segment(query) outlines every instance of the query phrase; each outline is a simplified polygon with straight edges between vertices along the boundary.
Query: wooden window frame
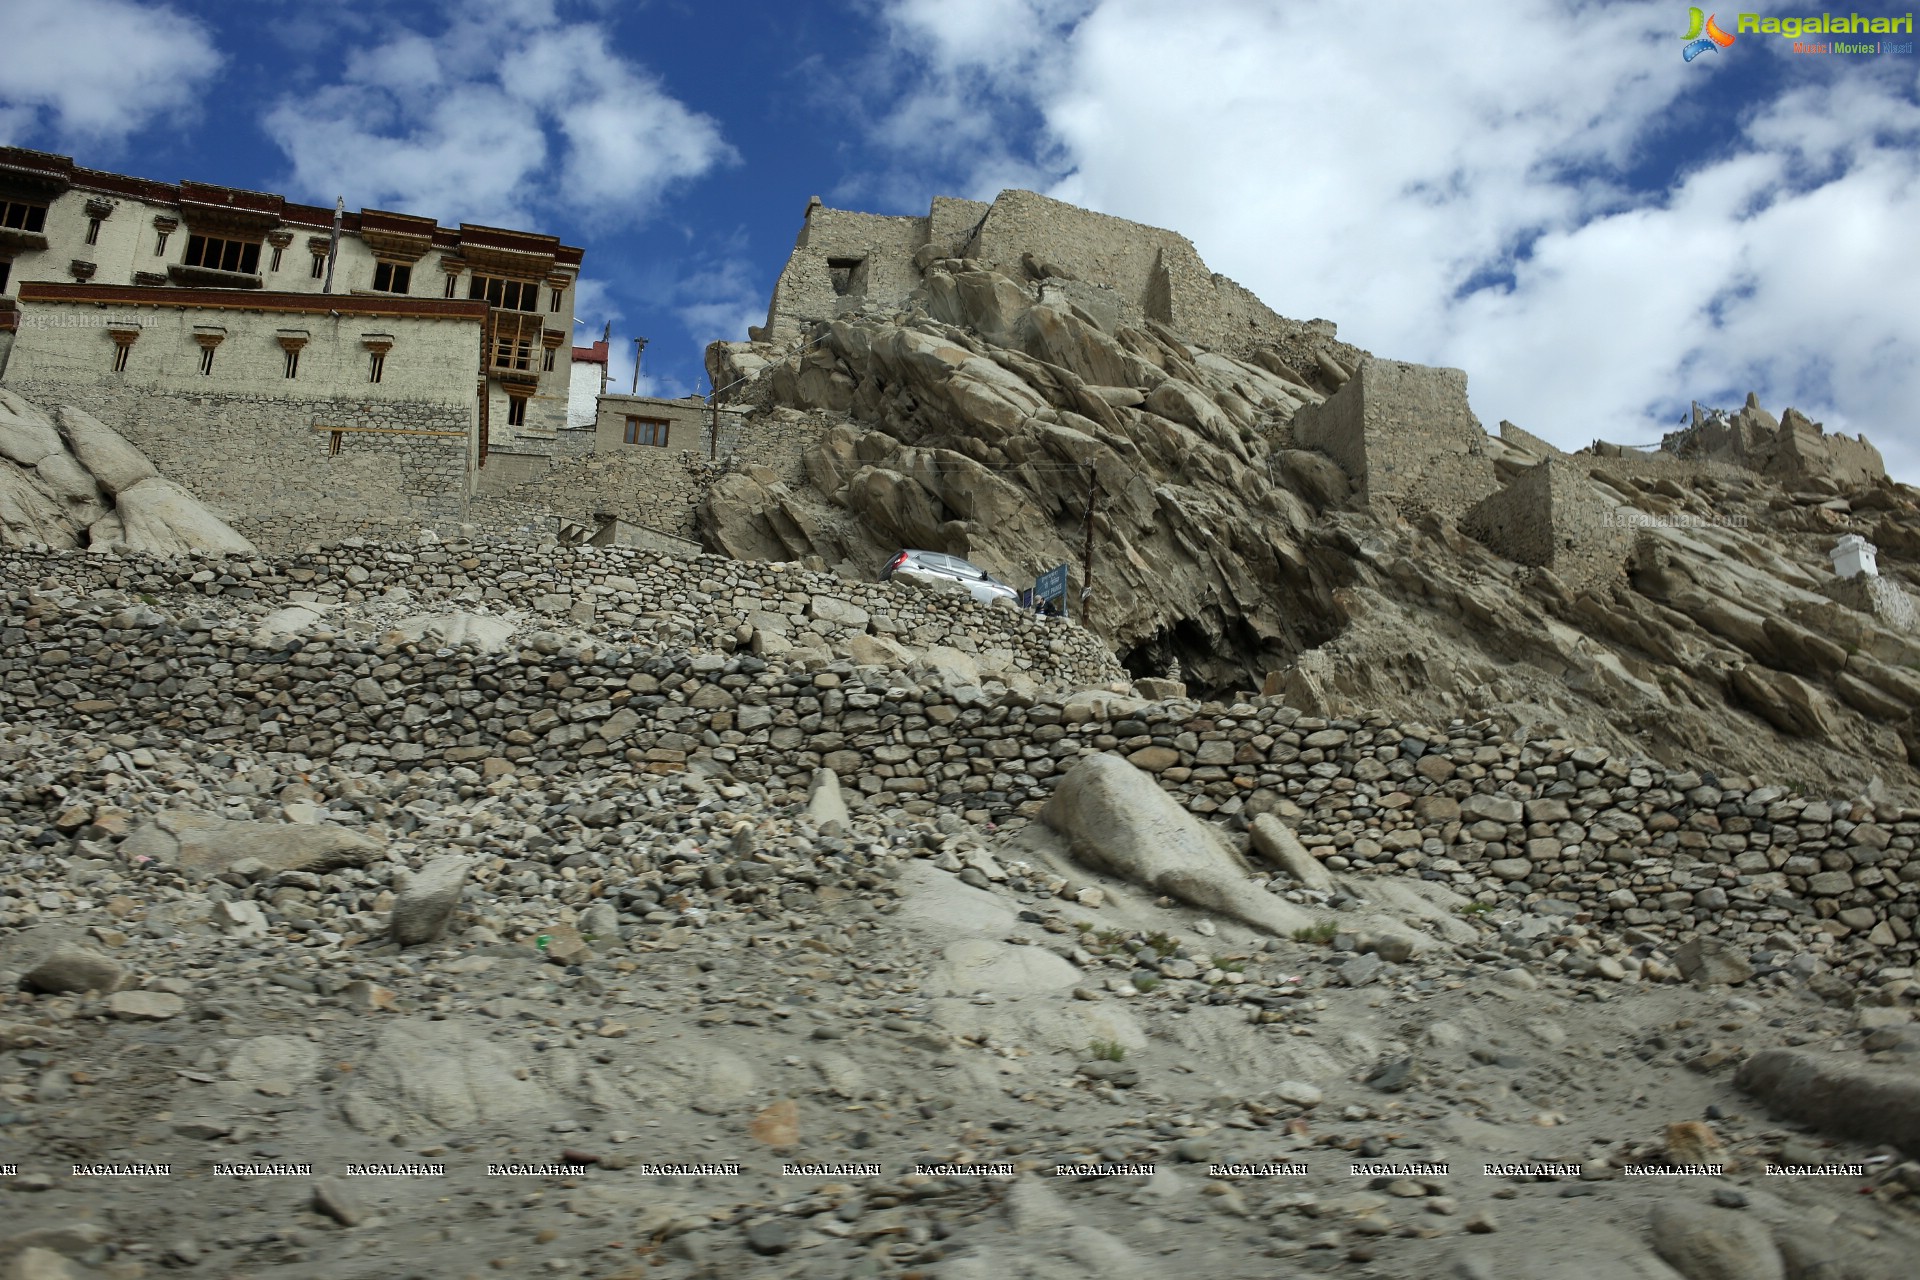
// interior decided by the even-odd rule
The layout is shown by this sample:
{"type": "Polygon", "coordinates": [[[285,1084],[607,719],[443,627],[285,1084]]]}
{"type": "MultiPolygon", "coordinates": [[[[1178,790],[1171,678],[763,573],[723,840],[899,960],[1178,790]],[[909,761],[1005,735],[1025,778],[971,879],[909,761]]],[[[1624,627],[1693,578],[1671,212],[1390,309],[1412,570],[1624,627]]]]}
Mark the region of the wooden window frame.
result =
{"type": "Polygon", "coordinates": [[[508,402],[507,424],[516,427],[525,426],[526,409],[530,396],[508,394],[508,402]]]}
{"type": "Polygon", "coordinates": [[[410,291],[411,265],[388,262],[377,262],[375,266],[374,281],[372,287],[375,291],[397,295],[407,295],[410,291]]]}
{"type": "Polygon", "coordinates": [[[474,274],[469,287],[469,300],[485,300],[492,308],[525,313],[539,313],[539,282],[514,280],[503,277],[474,274]]]}
{"type": "Polygon", "coordinates": [[[49,206],[26,201],[8,200],[0,203],[0,226],[32,233],[44,233],[46,216],[49,206]]]}
{"type": "Polygon", "coordinates": [[[647,418],[636,415],[627,415],[625,425],[624,442],[629,445],[656,447],[668,447],[670,440],[671,420],[647,418]]]}
{"type": "Polygon", "coordinates": [[[185,266],[249,275],[258,274],[260,243],[223,237],[202,235],[190,232],[187,250],[182,261],[185,266]]]}
{"type": "Polygon", "coordinates": [[[369,383],[376,384],[383,382],[385,356],[387,351],[377,350],[370,353],[369,376],[369,383]]]}

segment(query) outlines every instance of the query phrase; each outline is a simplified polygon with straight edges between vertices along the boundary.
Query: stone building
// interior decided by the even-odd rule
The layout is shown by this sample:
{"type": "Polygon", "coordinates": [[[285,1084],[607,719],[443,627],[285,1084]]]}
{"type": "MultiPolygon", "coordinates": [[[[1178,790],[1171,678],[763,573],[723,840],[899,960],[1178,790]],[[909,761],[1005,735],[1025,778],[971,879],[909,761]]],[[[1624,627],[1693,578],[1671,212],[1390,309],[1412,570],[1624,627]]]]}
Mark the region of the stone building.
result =
{"type": "Polygon", "coordinates": [[[660,459],[675,458],[691,450],[705,457],[714,452],[731,452],[739,434],[740,412],[722,408],[718,415],[720,433],[717,451],[713,437],[714,412],[706,400],[697,395],[676,399],[609,393],[598,397],[594,454],[603,455],[660,450],[660,459]]]}
{"type": "MultiPolygon", "coordinates": [[[[1015,279],[1026,279],[1106,322],[1161,321],[1203,346],[1240,356],[1293,334],[1303,327],[1276,314],[1243,286],[1208,269],[1189,240],[1180,234],[1084,209],[1031,192],[1008,189],[991,203],[935,197],[926,216],[885,216],[826,208],[816,196],[810,203],[794,250],[775,287],[766,326],[749,331],[753,341],[785,342],[802,334],[813,324],[869,306],[899,309],[921,282],[923,267],[938,258],[973,258],[1015,279]]],[[[1318,320],[1316,332],[1331,336],[1331,325],[1318,320]]]]}
{"type": "Polygon", "coordinates": [[[77,405],[115,428],[175,480],[260,547],[286,547],[353,534],[410,533],[421,526],[446,528],[465,519],[477,455],[473,362],[488,316],[484,301],[29,282],[19,285],[22,310],[4,385],[32,402],[77,405]]]}
{"type": "Polygon", "coordinates": [[[120,429],[162,468],[262,547],[465,520],[482,477],[511,482],[542,473],[567,452],[574,290],[583,252],[546,235],[367,209],[353,212],[300,204],[279,195],[186,181],[173,184],[85,168],[66,156],[0,147],[0,383],[39,403],[76,405],[120,429]]]}
{"type": "Polygon", "coordinates": [[[1361,363],[1350,379],[1322,404],[1305,406],[1295,413],[1291,425],[1295,444],[1324,453],[1340,466],[1371,510],[1410,516],[1431,512],[1455,519],[1499,488],[1494,464],[1487,452],[1487,436],[1469,407],[1464,371],[1369,358],[1361,363]]]}

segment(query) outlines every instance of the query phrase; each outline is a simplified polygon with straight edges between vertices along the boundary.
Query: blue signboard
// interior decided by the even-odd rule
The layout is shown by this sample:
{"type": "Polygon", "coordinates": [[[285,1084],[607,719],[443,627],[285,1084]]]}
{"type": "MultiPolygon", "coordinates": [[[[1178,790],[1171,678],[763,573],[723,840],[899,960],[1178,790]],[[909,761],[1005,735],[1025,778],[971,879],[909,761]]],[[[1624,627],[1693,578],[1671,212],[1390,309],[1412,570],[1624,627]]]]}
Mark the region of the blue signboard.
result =
{"type": "Polygon", "coordinates": [[[1035,605],[1044,608],[1047,612],[1062,616],[1066,615],[1067,573],[1067,565],[1061,564],[1039,576],[1032,591],[1032,597],[1035,605]]]}

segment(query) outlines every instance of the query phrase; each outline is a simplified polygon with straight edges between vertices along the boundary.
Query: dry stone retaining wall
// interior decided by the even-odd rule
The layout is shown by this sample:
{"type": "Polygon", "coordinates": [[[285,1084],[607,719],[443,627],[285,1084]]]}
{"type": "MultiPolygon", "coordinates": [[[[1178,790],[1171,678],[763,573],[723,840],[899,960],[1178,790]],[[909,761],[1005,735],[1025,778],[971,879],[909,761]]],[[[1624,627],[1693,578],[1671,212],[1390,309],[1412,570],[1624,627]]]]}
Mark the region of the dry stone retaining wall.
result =
{"type": "MultiPolygon", "coordinates": [[[[8,553],[0,645],[0,723],[217,743],[241,738],[301,761],[562,774],[620,760],[658,772],[714,767],[801,791],[815,766],[839,771],[859,806],[961,810],[977,821],[1035,814],[1061,773],[1088,751],[1124,754],[1194,812],[1237,825],[1255,812],[1278,811],[1326,866],[1355,875],[1421,876],[1488,900],[1526,900],[1536,913],[1634,930],[1658,945],[1695,931],[1731,939],[1779,970],[1800,953],[1853,962],[1890,1002],[1911,986],[1920,900],[1920,811],[1809,799],[1752,779],[1673,770],[1558,741],[1507,742],[1494,726],[1312,719],[1272,698],[1238,703],[1151,702],[1096,691],[1039,695],[927,686],[877,665],[771,663],[747,653],[663,651],[610,637],[582,648],[540,635],[503,654],[316,635],[265,649],[182,615],[170,623],[125,602],[135,592],[190,606],[196,592],[240,596],[301,581],[323,594],[409,583],[446,589],[483,569],[497,600],[554,595],[542,603],[561,610],[575,592],[624,591],[614,576],[663,581],[654,557],[580,548],[555,556],[345,547],[296,566],[237,560],[167,564],[8,553]],[[30,599],[29,585],[49,576],[82,593],[110,590],[120,599],[30,599]]],[[[704,560],[653,601],[711,631],[725,626],[753,595],[795,620],[893,604],[896,627],[911,610],[883,588],[821,603],[812,575],[704,560]]],[[[961,607],[946,635],[988,624],[961,607]]],[[[1075,633],[1046,627],[1049,647],[1075,633]]]]}

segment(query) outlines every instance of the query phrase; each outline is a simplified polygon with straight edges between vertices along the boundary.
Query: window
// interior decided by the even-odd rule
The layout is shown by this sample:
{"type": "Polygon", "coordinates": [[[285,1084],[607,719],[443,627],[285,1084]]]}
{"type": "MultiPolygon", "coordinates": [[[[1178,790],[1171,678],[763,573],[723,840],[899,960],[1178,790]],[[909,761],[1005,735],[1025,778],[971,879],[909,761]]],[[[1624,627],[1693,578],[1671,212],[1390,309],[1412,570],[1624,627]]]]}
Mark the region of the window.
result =
{"type": "Polygon", "coordinates": [[[492,369],[503,371],[531,372],[533,344],[530,338],[506,332],[496,333],[492,369]]]}
{"type": "Polygon", "coordinates": [[[190,234],[184,263],[188,266],[247,274],[257,274],[260,244],[190,234]]]}
{"type": "Polygon", "coordinates": [[[864,258],[829,258],[827,264],[835,293],[843,296],[851,294],[860,295],[865,293],[864,258]]]}
{"type": "Polygon", "coordinates": [[[0,225],[29,232],[43,232],[47,206],[13,201],[8,201],[0,205],[0,225]]]}
{"type": "Polygon", "coordinates": [[[112,372],[122,372],[126,370],[132,343],[117,343],[112,364],[112,372]]]}
{"type": "Polygon", "coordinates": [[[10,260],[0,260],[0,294],[5,294],[12,264],[10,260]]]}
{"type": "Polygon", "coordinates": [[[281,269],[283,246],[277,245],[273,245],[269,270],[272,272],[277,272],[281,269]]]}
{"type": "Polygon", "coordinates": [[[154,252],[154,256],[164,256],[166,251],[170,233],[165,230],[158,230],[156,234],[156,240],[154,252]]]}
{"type": "Polygon", "coordinates": [[[102,219],[94,217],[89,219],[85,242],[88,246],[97,245],[102,219]]]}
{"type": "Polygon", "coordinates": [[[296,379],[298,371],[300,351],[298,347],[288,347],[285,351],[285,366],[284,377],[289,380],[296,379]]]}
{"type": "Polygon", "coordinates": [[[550,305],[548,310],[554,312],[558,312],[562,309],[563,290],[554,287],[550,292],[550,305]]]}
{"type": "Polygon", "coordinates": [[[538,310],[538,282],[518,281],[476,275],[470,283],[469,300],[485,299],[494,308],[532,312],[538,310]]]}
{"type": "Polygon", "coordinates": [[[370,354],[370,371],[369,382],[374,383],[380,383],[383,377],[385,351],[375,351],[370,354]]]}
{"type": "Polygon", "coordinates": [[[555,368],[556,354],[556,348],[549,347],[544,351],[543,364],[543,372],[553,372],[555,368]]]}
{"type": "Polygon", "coordinates": [[[454,273],[447,273],[444,296],[448,299],[455,299],[457,290],[458,275],[454,273]]]}
{"type": "Polygon", "coordinates": [[[524,396],[509,396],[509,402],[507,422],[510,426],[524,426],[528,398],[524,396]]]}
{"type": "Polygon", "coordinates": [[[626,418],[625,443],[633,445],[667,446],[670,427],[669,421],[631,416],[626,418]]]}
{"type": "Polygon", "coordinates": [[[324,253],[315,253],[312,258],[312,264],[309,278],[318,280],[324,278],[328,255],[324,253]]]}
{"type": "Polygon", "coordinates": [[[200,359],[199,371],[204,376],[211,376],[214,357],[215,345],[202,345],[202,355],[200,359]]]}
{"type": "Polygon", "coordinates": [[[399,294],[409,293],[410,277],[410,266],[385,262],[376,263],[373,288],[377,291],[399,294]]]}

